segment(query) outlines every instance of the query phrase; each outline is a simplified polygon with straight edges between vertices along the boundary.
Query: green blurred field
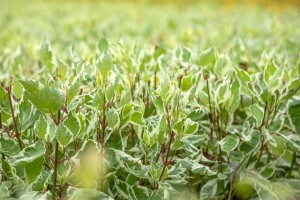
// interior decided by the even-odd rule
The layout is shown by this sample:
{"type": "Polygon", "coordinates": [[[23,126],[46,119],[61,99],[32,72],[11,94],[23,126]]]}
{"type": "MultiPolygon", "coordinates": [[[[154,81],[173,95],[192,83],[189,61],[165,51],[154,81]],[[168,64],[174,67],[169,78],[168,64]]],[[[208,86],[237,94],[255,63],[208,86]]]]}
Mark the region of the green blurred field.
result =
{"type": "Polygon", "coordinates": [[[283,7],[279,10],[266,7],[261,4],[256,5],[248,4],[244,5],[229,3],[218,3],[214,1],[210,3],[174,3],[151,3],[119,2],[111,3],[99,1],[66,1],[62,2],[52,1],[11,1],[0,1],[2,11],[0,15],[0,26],[1,30],[0,41],[1,52],[7,48],[12,50],[22,44],[30,49],[39,44],[44,37],[51,41],[53,48],[62,51],[69,49],[72,44],[81,52],[87,54],[93,50],[96,41],[102,36],[117,41],[122,40],[127,43],[138,42],[148,45],[161,45],[172,47],[182,44],[192,48],[200,48],[204,49],[213,46],[219,49],[233,48],[239,39],[244,42],[245,48],[251,51],[262,51],[262,48],[296,49],[299,44],[300,27],[299,12],[296,6],[292,7],[283,7]]]}

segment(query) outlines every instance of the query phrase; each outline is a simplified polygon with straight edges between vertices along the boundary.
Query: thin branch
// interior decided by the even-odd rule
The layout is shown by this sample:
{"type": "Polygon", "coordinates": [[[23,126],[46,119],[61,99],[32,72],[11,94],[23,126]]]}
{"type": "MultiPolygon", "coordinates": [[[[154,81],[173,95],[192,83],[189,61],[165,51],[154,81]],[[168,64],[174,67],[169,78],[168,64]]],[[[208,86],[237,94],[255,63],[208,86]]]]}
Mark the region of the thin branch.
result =
{"type": "Polygon", "coordinates": [[[20,134],[18,129],[17,124],[16,118],[14,114],[14,111],[12,103],[11,92],[11,84],[7,87],[7,91],[10,107],[11,113],[13,121],[15,131],[15,135],[17,139],[19,146],[21,150],[23,149],[22,144],[22,142],[20,138],[20,134]]]}
{"type": "Polygon", "coordinates": [[[210,95],[210,91],[208,81],[208,77],[205,77],[206,81],[206,85],[208,94],[209,108],[210,112],[209,116],[210,122],[210,139],[212,142],[213,132],[213,126],[214,122],[213,124],[212,111],[211,100],[210,95]]]}
{"type": "Polygon", "coordinates": [[[159,180],[161,180],[163,175],[165,171],[167,166],[168,166],[169,162],[168,164],[168,159],[170,151],[170,146],[171,148],[172,141],[175,135],[176,134],[172,131],[170,138],[170,140],[168,144],[168,147],[164,164],[163,168],[160,175],[159,180]]]}

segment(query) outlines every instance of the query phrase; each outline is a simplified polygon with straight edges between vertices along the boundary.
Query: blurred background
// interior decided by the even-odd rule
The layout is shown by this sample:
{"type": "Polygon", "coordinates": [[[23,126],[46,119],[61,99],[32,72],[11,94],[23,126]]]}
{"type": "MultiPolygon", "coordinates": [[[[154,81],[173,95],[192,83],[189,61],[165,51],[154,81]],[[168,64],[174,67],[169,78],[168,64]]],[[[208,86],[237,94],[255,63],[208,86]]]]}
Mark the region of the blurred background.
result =
{"type": "Polygon", "coordinates": [[[253,55],[267,48],[275,49],[280,52],[288,48],[292,52],[299,51],[300,25],[300,0],[253,0],[249,1],[227,0],[222,1],[214,0],[207,1],[187,0],[101,0],[50,0],[46,1],[38,0],[0,0],[0,51],[3,55],[14,54],[25,49],[29,57],[34,57],[43,39],[47,38],[56,53],[64,57],[72,46],[82,57],[86,57],[95,50],[96,43],[102,36],[113,42],[120,42],[125,46],[137,44],[151,48],[155,46],[163,46],[169,48],[174,48],[178,45],[183,45],[195,49],[206,49],[212,47],[223,50],[235,48],[249,50],[249,54],[253,55]],[[279,42],[278,38],[285,36],[279,42]]]}

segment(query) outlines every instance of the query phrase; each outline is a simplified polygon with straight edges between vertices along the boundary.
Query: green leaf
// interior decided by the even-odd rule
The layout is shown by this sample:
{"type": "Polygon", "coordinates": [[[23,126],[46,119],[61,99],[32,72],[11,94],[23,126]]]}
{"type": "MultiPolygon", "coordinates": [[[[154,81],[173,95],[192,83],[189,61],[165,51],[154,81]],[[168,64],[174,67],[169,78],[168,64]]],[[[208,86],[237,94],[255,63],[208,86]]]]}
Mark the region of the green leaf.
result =
{"type": "Polygon", "coordinates": [[[220,77],[223,77],[229,70],[232,66],[231,61],[228,55],[224,54],[220,54],[217,59],[215,65],[214,70],[216,74],[220,77]]]}
{"type": "Polygon", "coordinates": [[[242,141],[239,147],[240,151],[241,151],[247,154],[253,152],[255,152],[260,146],[260,133],[257,131],[252,131],[247,137],[245,141],[242,141]]]}
{"type": "Polygon", "coordinates": [[[149,192],[150,190],[146,187],[141,186],[137,185],[133,185],[132,188],[132,192],[134,193],[134,197],[132,194],[131,197],[133,199],[139,200],[144,199],[148,199],[149,197],[149,192]]]}
{"type": "Polygon", "coordinates": [[[80,88],[81,84],[81,80],[80,78],[76,78],[70,86],[69,86],[66,99],[67,99],[67,104],[69,104],[74,98],[78,92],[80,88]]]}
{"type": "Polygon", "coordinates": [[[173,147],[176,149],[178,149],[184,146],[185,143],[183,141],[177,140],[172,144],[172,148],[173,147]]]}
{"type": "Polygon", "coordinates": [[[40,200],[40,198],[41,200],[40,195],[38,191],[27,191],[29,192],[25,192],[25,194],[24,194],[18,199],[23,200],[40,200]]]}
{"type": "Polygon", "coordinates": [[[158,111],[163,113],[164,111],[164,103],[161,97],[161,96],[158,95],[157,97],[154,93],[154,90],[153,92],[150,88],[148,91],[153,103],[157,110],[158,111]]]}
{"type": "Polygon", "coordinates": [[[46,67],[47,67],[49,71],[52,71],[54,67],[54,66],[52,62],[53,57],[52,52],[50,49],[47,41],[45,37],[41,45],[40,50],[40,54],[41,60],[46,67]]]}
{"type": "Polygon", "coordinates": [[[18,113],[19,121],[22,130],[25,130],[30,127],[31,129],[31,125],[33,125],[36,120],[37,122],[39,115],[39,113],[35,112],[31,112],[33,111],[32,107],[33,108],[32,104],[29,101],[25,100],[27,101],[22,101],[19,105],[19,115],[18,113]]]}
{"type": "Polygon", "coordinates": [[[66,146],[70,143],[71,143],[73,139],[73,135],[72,134],[64,124],[59,124],[56,128],[55,132],[55,136],[57,140],[61,145],[65,147],[66,146]]]}
{"type": "Polygon", "coordinates": [[[38,82],[31,80],[19,80],[19,81],[23,86],[26,91],[30,93],[35,94],[39,93],[39,92],[41,88],[41,87],[38,82]]]}
{"type": "Polygon", "coordinates": [[[270,163],[264,166],[259,170],[260,174],[261,175],[265,178],[269,178],[268,179],[272,177],[274,175],[275,171],[275,167],[273,163],[270,163]]]}
{"type": "Polygon", "coordinates": [[[109,127],[113,129],[116,129],[119,125],[120,123],[120,119],[118,114],[114,109],[110,109],[107,113],[106,116],[107,122],[109,127]]]}
{"type": "Polygon", "coordinates": [[[249,83],[251,82],[251,78],[249,74],[244,70],[237,67],[235,68],[238,80],[242,83],[249,83]]]}
{"type": "Polygon", "coordinates": [[[231,94],[230,98],[230,102],[228,103],[227,107],[226,107],[228,111],[231,115],[234,114],[234,113],[239,106],[240,104],[240,85],[238,81],[236,79],[232,84],[230,88],[231,94]]]}
{"type": "Polygon", "coordinates": [[[27,85],[26,87],[24,86],[26,90],[25,95],[25,97],[29,99],[34,106],[35,106],[41,111],[45,113],[49,113],[56,114],[58,111],[62,106],[64,104],[65,98],[64,94],[58,89],[56,88],[47,86],[42,89],[38,92],[38,88],[35,84],[34,88],[30,87],[28,89],[30,90],[27,90],[27,85]]]}
{"type": "Polygon", "coordinates": [[[9,197],[10,196],[10,192],[9,191],[12,185],[11,181],[3,181],[0,186],[0,199],[5,199],[9,197]]]}
{"type": "Polygon", "coordinates": [[[14,156],[18,154],[20,149],[18,143],[13,140],[7,138],[7,139],[3,137],[1,137],[0,140],[0,146],[1,144],[0,152],[3,153],[8,156],[14,156]]]}
{"type": "Polygon", "coordinates": [[[269,83],[270,78],[274,75],[277,69],[277,67],[273,64],[275,63],[270,63],[272,64],[267,64],[267,65],[264,70],[264,80],[266,84],[270,84],[269,83]]]}
{"type": "MultiPolygon", "coordinates": [[[[168,176],[168,168],[166,167],[161,177],[160,181],[164,181],[168,176]]],[[[159,174],[161,174],[163,169],[162,167],[159,174]]]]}
{"type": "Polygon", "coordinates": [[[253,116],[256,121],[256,126],[260,126],[262,123],[264,112],[262,108],[257,104],[254,104],[249,107],[251,115],[253,116]]]}
{"type": "Polygon", "coordinates": [[[150,171],[149,172],[153,180],[158,180],[160,175],[160,171],[161,173],[160,168],[155,164],[157,163],[152,163],[150,169],[150,171]]]}
{"type": "Polygon", "coordinates": [[[43,166],[44,162],[44,156],[42,156],[26,164],[25,169],[25,176],[28,183],[29,184],[30,184],[34,181],[35,181],[38,176],[39,176],[43,166]]]}
{"type": "Polygon", "coordinates": [[[102,111],[104,109],[105,97],[105,96],[102,90],[100,89],[99,88],[93,98],[93,105],[98,108],[98,110],[102,111]]]}
{"type": "Polygon", "coordinates": [[[177,122],[173,125],[173,131],[177,134],[182,135],[183,134],[184,124],[182,120],[181,120],[177,122]]]}
{"type": "Polygon", "coordinates": [[[14,167],[10,165],[11,164],[6,161],[7,160],[2,159],[1,162],[1,173],[2,173],[6,176],[10,178],[14,177],[15,173],[14,171],[15,169],[14,167]]]}
{"type": "Polygon", "coordinates": [[[64,104],[65,98],[64,94],[59,90],[56,88],[55,88],[47,86],[40,91],[39,95],[40,99],[39,100],[38,107],[39,107],[43,108],[41,109],[47,112],[51,112],[53,114],[57,113],[58,111],[62,106],[64,104]]]}
{"type": "Polygon", "coordinates": [[[229,88],[229,82],[227,81],[225,81],[219,85],[216,90],[216,100],[215,100],[217,104],[222,104],[228,102],[228,98],[229,100],[230,98],[232,94],[231,95],[231,90],[229,88]]]}
{"type": "Polygon", "coordinates": [[[129,104],[124,105],[122,109],[122,120],[127,121],[130,119],[131,114],[134,110],[134,108],[136,105],[132,103],[127,103],[129,104]]]}
{"type": "Polygon", "coordinates": [[[197,122],[198,121],[205,116],[205,114],[204,110],[200,109],[195,109],[189,113],[187,117],[188,118],[189,118],[193,121],[197,122]]]}
{"type": "Polygon", "coordinates": [[[159,131],[163,131],[163,132],[167,130],[168,126],[167,122],[166,117],[165,115],[161,115],[160,120],[159,127],[159,131]]]}
{"type": "Polygon", "coordinates": [[[269,130],[264,127],[262,127],[262,132],[264,133],[265,139],[268,143],[269,144],[275,147],[277,147],[277,145],[276,141],[273,137],[269,132],[269,130]]]}
{"type": "Polygon", "coordinates": [[[184,133],[187,134],[191,134],[195,133],[198,129],[198,123],[191,120],[192,119],[187,118],[184,123],[185,127],[185,129],[184,133]]]}
{"type": "Polygon", "coordinates": [[[113,62],[111,56],[109,55],[105,55],[101,60],[99,64],[99,68],[101,75],[103,78],[103,80],[106,80],[107,78],[107,76],[109,72],[113,66],[113,62]]]}
{"type": "Polygon", "coordinates": [[[181,56],[181,61],[184,63],[188,63],[190,60],[192,56],[192,54],[190,50],[184,47],[180,49],[182,50],[181,53],[182,53],[181,56]]]}
{"type": "Polygon", "coordinates": [[[289,108],[288,109],[290,118],[292,123],[295,128],[296,131],[299,136],[300,134],[300,113],[299,115],[300,111],[300,100],[296,100],[298,101],[293,101],[293,102],[289,104],[289,108]]]}
{"type": "Polygon", "coordinates": [[[23,95],[23,87],[21,83],[16,79],[13,79],[12,86],[12,92],[16,98],[21,99],[23,95]]]}
{"type": "Polygon", "coordinates": [[[63,123],[68,129],[72,134],[73,136],[74,139],[78,134],[81,128],[80,122],[79,121],[77,117],[76,118],[76,113],[71,113],[73,112],[69,113],[69,114],[67,118],[63,123]]]}
{"type": "Polygon", "coordinates": [[[46,189],[48,182],[52,176],[51,175],[49,172],[47,172],[45,168],[43,168],[40,173],[38,177],[36,179],[32,184],[32,190],[35,191],[40,191],[44,189],[46,189]]]}
{"type": "Polygon", "coordinates": [[[227,153],[234,150],[234,149],[238,147],[239,142],[239,138],[235,136],[231,135],[228,135],[220,141],[219,144],[222,150],[223,151],[227,153]]]}
{"type": "Polygon", "coordinates": [[[141,113],[137,111],[136,111],[132,113],[130,117],[130,121],[128,121],[135,125],[144,125],[143,118],[143,117],[142,113],[141,113]]]}
{"type": "Polygon", "coordinates": [[[40,139],[45,140],[45,136],[47,133],[47,129],[48,125],[43,116],[44,115],[40,115],[39,119],[37,119],[39,120],[35,122],[34,127],[34,131],[35,133],[40,139]]]}
{"type": "Polygon", "coordinates": [[[68,70],[68,66],[60,60],[58,60],[58,65],[57,72],[59,77],[63,80],[65,80],[67,78],[68,70]]]}
{"type": "Polygon", "coordinates": [[[154,55],[155,60],[156,60],[162,55],[166,53],[166,50],[161,46],[156,46],[155,51],[153,57],[154,55]]]}
{"type": "Polygon", "coordinates": [[[107,101],[109,102],[114,96],[115,94],[115,83],[110,83],[106,90],[106,93],[105,93],[107,101]]]}
{"type": "Polygon", "coordinates": [[[115,149],[111,149],[114,153],[115,158],[119,167],[123,168],[123,169],[137,177],[144,178],[148,178],[148,174],[149,168],[143,165],[140,158],[134,157],[121,150],[115,149]]]}
{"type": "Polygon", "coordinates": [[[152,133],[153,132],[150,132],[146,130],[145,129],[143,136],[143,141],[145,144],[147,146],[151,148],[157,141],[157,135],[152,133]]]}
{"type": "Polygon", "coordinates": [[[203,200],[209,200],[211,199],[216,195],[217,191],[217,185],[218,185],[215,179],[209,181],[204,185],[202,187],[200,193],[200,199],[203,200]]]}
{"type": "Polygon", "coordinates": [[[182,82],[181,87],[182,91],[186,91],[190,89],[193,85],[192,78],[191,76],[185,76],[182,78],[182,82]]]}
{"type": "MultiPolygon", "coordinates": [[[[246,184],[252,186],[255,190],[257,194],[262,199],[281,199],[283,198],[278,198],[276,191],[273,190],[272,182],[269,181],[256,172],[254,171],[247,171],[249,172],[244,172],[241,174],[240,181],[242,183],[248,183],[246,184]]],[[[249,187],[248,192],[249,192],[247,196],[242,195],[240,191],[240,197],[246,198],[253,194],[253,193],[249,187]]],[[[242,191],[245,192],[247,191],[242,191]]]]}
{"type": "Polygon", "coordinates": [[[117,193],[118,191],[118,196],[119,196],[125,199],[129,199],[128,192],[129,194],[128,190],[130,189],[130,185],[127,183],[123,181],[119,180],[116,178],[115,177],[115,182],[117,193]]]}
{"type": "Polygon", "coordinates": [[[37,141],[37,142],[24,148],[20,153],[12,158],[10,158],[12,164],[21,166],[31,162],[36,159],[42,156],[43,156],[46,151],[46,149],[44,145],[41,141],[37,141]]]}
{"type": "Polygon", "coordinates": [[[2,123],[5,122],[10,118],[11,118],[11,114],[10,105],[8,98],[8,94],[7,93],[1,85],[0,87],[0,111],[2,123]]]}
{"type": "Polygon", "coordinates": [[[269,151],[273,154],[272,155],[279,157],[279,156],[283,156],[286,150],[286,144],[285,139],[278,135],[276,135],[273,137],[277,145],[275,146],[271,144],[268,143],[268,147],[269,151]]]}
{"type": "Polygon", "coordinates": [[[167,100],[167,96],[169,92],[170,88],[170,80],[167,74],[164,74],[161,81],[160,80],[160,84],[159,86],[161,98],[166,102],[167,100]]]}
{"type": "Polygon", "coordinates": [[[291,149],[293,151],[300,152],[300,136],[296,134],[292,134],[286,135],[280,134],[280,136],[284,138],[286,141],[288,145],[287,144],[288,149],[291,149]]]}
{"type": "Polygon", "coordinates": [[[253,187],[253,183],[251,181],[245,180],[243,180],[235,184],[234,191],[235,192],[237,197],[241,199],[246,199],[253,195],[254,193],[255,195],[255,191],[253,187]]]}
{"type": "Polygon", "coordinates": [[[97,46],[98,50],[102,53],[106,52],[108,49],[109,44],[107,40],[105,38],[101,38],[98,42],[97,46]]]}
{"type": "Polygon", "coordinates": [[[120,107],[124,106],[128,104],[130,104],[131,99],[130,94],[132,92],[128,91],[125,93],[123,93],[121,98],[119,104],[120,107]]]}

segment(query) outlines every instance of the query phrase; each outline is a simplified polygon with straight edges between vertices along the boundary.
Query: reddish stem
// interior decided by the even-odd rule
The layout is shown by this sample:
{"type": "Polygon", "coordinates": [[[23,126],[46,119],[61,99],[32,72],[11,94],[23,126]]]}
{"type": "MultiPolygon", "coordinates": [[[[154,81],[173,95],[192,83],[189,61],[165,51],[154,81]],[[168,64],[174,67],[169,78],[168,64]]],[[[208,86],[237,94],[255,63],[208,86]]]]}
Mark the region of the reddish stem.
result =
{"type": "Polygon", "coordinates": [[[14,113],[13,104],[12,106],[11,90],[11,85],[7,87],[7,91],[10,107],[11,113],[13,121],[15,131],[15,135],[17,139],[19,146],[21,150],[23,149],[22,144],[22,142],[20,138],[20,134],[18,130],[17,123],[14,113]]]}
{"type": "Polygon", "coordinates": [[[172,142],[173,139],[175,135],[176,134],[172,131],[170,138],[170,140],[168,144],[168,147],[165,160],[163,168],[159,178],[160,181],[164,173],[166,168],[169,164],[168,158],[169,158],[170,149],[172,142]]]}

